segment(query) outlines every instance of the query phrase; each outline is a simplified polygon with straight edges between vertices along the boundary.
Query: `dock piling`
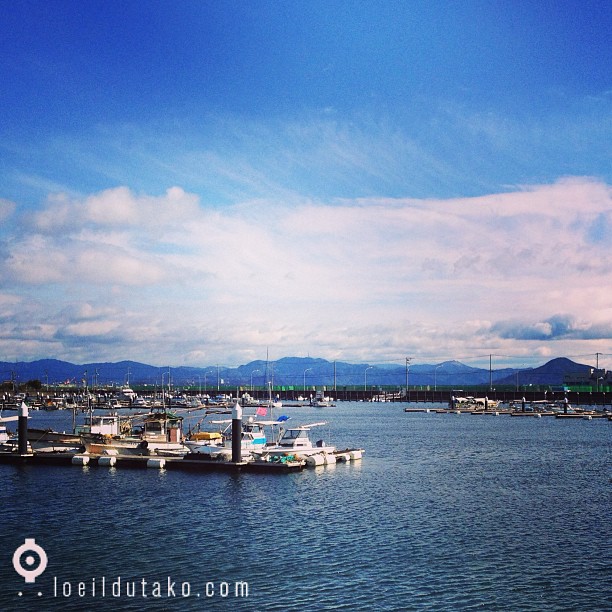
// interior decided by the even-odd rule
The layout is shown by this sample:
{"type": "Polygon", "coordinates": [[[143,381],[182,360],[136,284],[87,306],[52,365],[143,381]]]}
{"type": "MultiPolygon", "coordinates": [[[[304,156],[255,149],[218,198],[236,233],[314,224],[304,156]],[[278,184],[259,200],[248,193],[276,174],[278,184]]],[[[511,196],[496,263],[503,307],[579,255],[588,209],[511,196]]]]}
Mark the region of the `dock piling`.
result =
{"type": "Polygon", "coordinates": [[[242,409],[238,401],[234,405],[232,412],[232,463],[240,463],[242,459],[241,453],[242,431],[242,409]]]}
{"type": "Polygon", "coordinates": [[[27,422],[28,420],[28,407],[23,401],[20,408],[18,420],[18,452],[20,456],[28,456],[27,422]]]}

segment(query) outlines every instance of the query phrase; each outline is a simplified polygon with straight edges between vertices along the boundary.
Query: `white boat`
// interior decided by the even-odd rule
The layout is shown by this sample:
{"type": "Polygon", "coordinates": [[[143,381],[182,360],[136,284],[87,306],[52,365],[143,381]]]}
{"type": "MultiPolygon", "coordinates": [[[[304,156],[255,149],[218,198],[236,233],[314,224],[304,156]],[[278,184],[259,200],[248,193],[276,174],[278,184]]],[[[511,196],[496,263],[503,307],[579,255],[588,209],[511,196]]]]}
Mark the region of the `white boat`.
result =
{"type": "Polygon", "coordinates": [[[498,400],[489,399],[488,397],[475,397],[471,396],[465,397],[457,397],[453,396],[449,402],[449,409],[454,410],[454,409],[469,410],[493,409],[498,408],[500,403],[498,400]]]}
{"type": "Polygon", "coordinates": [[[117,399],[120,401],[132,403],[137,396],[136,392],[127,385],[123,387],[117,394],[117,399]]]}
{"type": "Polygon", "coordinates": [[[253,397],[247,392],[242,394],[240,399],[240,403],[243,408],[250,407],[257,407],[261,405],[261,401],[253,397]]]}
{"type": "MultiPolygon", "coordinates": [[[[119,433],[102,434],[98,433],[85,433],[80,436],[88,454],[150,455],[173,454],[179,455],[186,454],[190,451],[183,443],[182,426],[183,417],[167,411],[159,411],[144,415],[143,423],[141,427],[132,431],[129,435],[123,434],[119,428],[119,433]]],[[[116,422],[112,427],[119,426],[119,417],[115,416],[116,422]]]]}
{"type": "Polygon", "coordinates": [[[117,437],[128,433],[131,428],[131,417],[122,417],[115,413],[104,415],[91,415],[87,423],[77,426],[75,433],[82,436],[96,436],[101,438],[108,437],[117,437]]]}
{"type": "Polygon", "coordinates": [[[331,398],[326,396],[325,395],[324,391],[317,391],[314,398],[311,400],[310,405],[314,407],[331,407],[334,405],[331,398]]]}
{"type": "Polygon", "coordinates": [[[282,408],[283,404],[278,395],[273,400],[272,395],[272,383],[268,381],[268,399],[265,405],[266,406],[271,409],[274,408],[282,408]]]}
{"type": "MultiPolygon", "coordinates": [[[[190,439],[185,441],[185,446],[187,446],[192,454],[203,455],[211,459],[225,460],[229,461],[232,457],[232,420],[211,420],[212,425],[226,425],[221,431],[204,431],[193,434],[190,439]]],[[[276,422],[269,422],[255,421],[253,417],[249,417],[242,425],[241,457],[244,462],[254,459],[254,455],[266,447],[266,437],[264,429],[266,425],[276,424],[276,422]]]]}
{"type": "Polygon", "coordinates": [[[4,444],[8,441],[10,437],[8,433],[7,429],[5,425],[0,424],[0,446],[4,444]]]}
{"type": "Polygon", "coordinates": [[[132,407],[135,408],[148,408],[149,406],[148,402],[143,398],[140,396],[135,396],[132,402],[132,407]]]}
{"type": "Polygon", "coordinates": [[[281,429],[280,436],[276,444],[267,444],[257,455],[262,459],[272,459],[280,457],[286,457],[290,455],[305,457],[315,455],[332,455],[336,450],[334,446],[328,446],[323,440],[319,440],[314,443],[310,440],[309,434],[312,428],[326,425],[326,422],[318,422],[316,423],[293,427],[289,427],[281,429]]]}

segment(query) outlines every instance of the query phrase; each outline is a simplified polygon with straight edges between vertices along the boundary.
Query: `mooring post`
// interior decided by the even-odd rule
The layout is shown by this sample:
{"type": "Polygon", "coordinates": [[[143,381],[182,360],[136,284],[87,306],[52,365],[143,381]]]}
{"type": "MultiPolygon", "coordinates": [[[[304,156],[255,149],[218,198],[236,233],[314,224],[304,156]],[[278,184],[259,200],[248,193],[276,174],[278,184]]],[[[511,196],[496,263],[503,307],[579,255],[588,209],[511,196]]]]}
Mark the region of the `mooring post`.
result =
{"type": "Polygon", "coordinates": [[[28,454],[27,428],[28,412],[28,406],[23,402],[22,402],[19,413],[18,422],[18,449],[19,455],[23,456],[28,454]]]}
{"type": "Polygon", "coordinates": [[[238,463],[242,461],[241,452],[242,430],[242,408],[237,401],[232,410],[232,463],[238,463]]]}

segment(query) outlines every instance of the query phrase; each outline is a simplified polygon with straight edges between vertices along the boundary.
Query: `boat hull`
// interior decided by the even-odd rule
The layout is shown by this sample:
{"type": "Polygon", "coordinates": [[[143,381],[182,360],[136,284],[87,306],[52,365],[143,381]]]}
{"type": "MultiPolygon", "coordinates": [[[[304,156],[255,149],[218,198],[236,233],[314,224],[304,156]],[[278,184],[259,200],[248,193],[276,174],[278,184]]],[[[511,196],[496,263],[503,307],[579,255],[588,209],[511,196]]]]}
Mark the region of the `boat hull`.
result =
{"type": "Polygon", "coordinates": [[[108,441],[90,440],[84,438],[83,443],[87,452],[91,454],[100,455],[116,454],[142,456],[168,453],[173,455],[182,454],[186,454],[190,451],[187,447],[180,443],[160,441],[161,442],[145,440],[137,438],[131,439],[127,438],[121,439],[113,439],[108,441]]]}

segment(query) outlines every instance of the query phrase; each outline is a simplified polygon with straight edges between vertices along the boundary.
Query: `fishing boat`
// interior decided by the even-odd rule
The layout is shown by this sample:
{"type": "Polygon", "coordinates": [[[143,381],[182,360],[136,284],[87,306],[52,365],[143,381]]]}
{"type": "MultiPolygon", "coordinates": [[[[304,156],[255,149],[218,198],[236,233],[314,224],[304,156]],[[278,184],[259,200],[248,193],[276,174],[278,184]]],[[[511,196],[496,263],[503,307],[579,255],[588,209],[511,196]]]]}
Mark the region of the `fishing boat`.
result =
{"type": "Polygon", "coordinates": [[[38,453],[77,453],[83,451],[83,446],[81,440],[80,435],[72,433],[55,431],[52,429],[47,429],[27,428],[27,440],[32,450],[38,453]]]}
{"type": "Polygon", "coordinates": [[[38,453],[81,453],[85,446],[83,437],[93,440],[103,441],[124,434],[129,428],[129,418],[121,418],[117,414],[99,415],[94,415],[92,409],[86,423],[73,426],[73,433],[61,432],[50,429],[27,428],[27,438],[32,450],[38,453]]]}
{"type": "MultiPolygon", "coordinates": [[[[60,432],[49,429],[42,429],[26,428],[28,452],[47,453],[74,453],[82,451],[82,445],[79,436],[72,433],[60,432]]],[[[12,421],[16,421],[20,418],[16,416],[12,417],[4,417],[0,418],[0,451],[18,452],[18,440],[17,436],[10,436],[4,423],[12,421]]]]}
{"type": "Polygon", "coordinates": [[[127,436],[122,431],[109,433],[83,433],[80,437],[87,452],[92,454],[147,455],[184,455],[190,451],[183,443],[182,427],[183,417],[168,411],[155,411],[144,415],[142,425],[133,429],[127,436]]]}

